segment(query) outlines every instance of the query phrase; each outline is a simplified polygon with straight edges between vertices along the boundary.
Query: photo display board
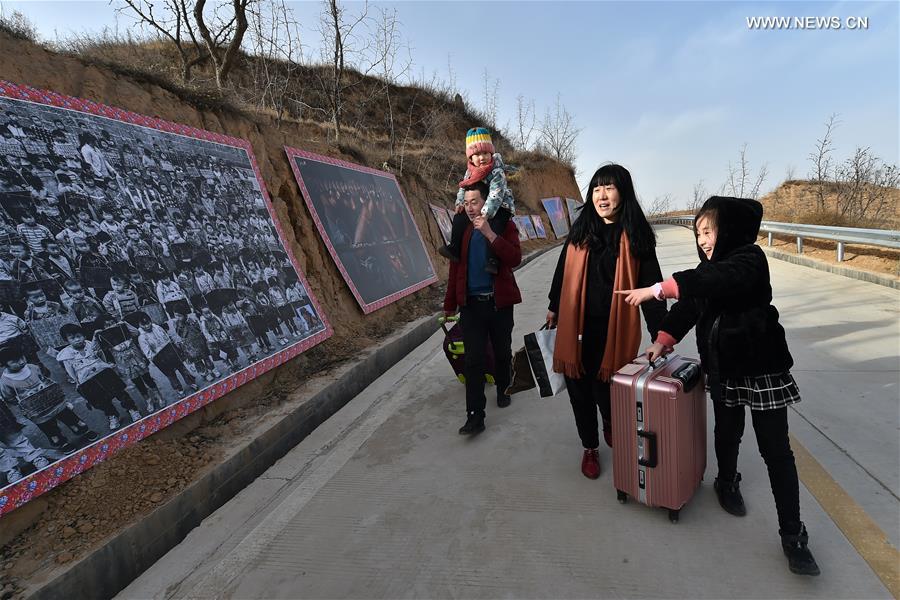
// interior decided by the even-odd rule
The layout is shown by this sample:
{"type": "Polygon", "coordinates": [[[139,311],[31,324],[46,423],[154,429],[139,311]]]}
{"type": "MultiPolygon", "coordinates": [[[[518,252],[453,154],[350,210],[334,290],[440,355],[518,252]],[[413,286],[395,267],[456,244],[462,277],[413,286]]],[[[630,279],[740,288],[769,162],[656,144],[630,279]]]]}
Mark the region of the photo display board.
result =
{"type": "Polygon", "coordinates": [[[554,233],[557,239],[563,238],[568,234],[569,228],[568,222],[566,216],[566,210],[564,207],[562,199],[558,197],[541,199],[541,201],[548,215],[554,233]]]}
{"type": "Polygon", "coordinates": [[[514,216],[512,219],[516,226],[520,241],[527,241],[530,239],[527,231],[519,216],[514,216]]]}
{"type": "Polygon", "coordinates": [[[46,91],[0,82],[0,453],[0,515],[11,510],[328,338],[333,332],[285,240],[263,184],[249,142],[46,91]]]}
{"type": "Polygon", "coordinates": [[[446,245],[450,243],[452,227],[452,213],[448,210],[442,207],[437,206],[433,204],[428,204],[431,210],[446,245]]]}
{"type": "Polygon", "coordinates": [[[515,217],[516,220],[519,227],[523,229],[527,234],[529,239],[537,239],[537,234],[533,222],[529,215],[524,215],[515,217]]]}
{"type": "Polygon", "coordinates": [[[584,203],[581,201],[569,198],[565,198],[569,219],[570,224],[574,224],[579,214],[584,203]]]}
{"type": "Polygon", "coordinates": [[[308,208],[330,253],[364,313],[368,314],[437,281],[436,274],[418,228],[396,180],[392,174],[292,148],[284,147],[308,208]]]}
{"type": "Polygon", "coordinates": [[[537,237],[546,239],[547,237],[546,231],[542,220],[540,215],[531,215],[531,217],[533,224],[537,237]]]}

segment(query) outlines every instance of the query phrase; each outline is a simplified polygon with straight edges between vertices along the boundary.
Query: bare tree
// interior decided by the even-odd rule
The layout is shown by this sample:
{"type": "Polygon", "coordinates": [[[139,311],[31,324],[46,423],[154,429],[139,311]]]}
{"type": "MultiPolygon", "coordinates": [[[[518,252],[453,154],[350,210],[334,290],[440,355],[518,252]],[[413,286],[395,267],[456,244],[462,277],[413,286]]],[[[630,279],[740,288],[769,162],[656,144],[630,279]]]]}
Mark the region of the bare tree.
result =
{"type": "Polygon", "coordinates": [[[213,17],[208,26],[205,12],[206,0],[195,0],[193,13],[198,31],[206,46],[215,71],[216,84],[219,89],[223,89],[228,78],[230,72],[238,61],[240,48],[245,34],[248,28],[247,7],[253,0],[231,0],[231,12],[223,10],[225,5],[215,5],[213,12],[213,17]],[[226,13],[221,16],[220,12],[226,13]]]}
{"type": "Polygon", "coordinates": [[[457,80],[456,73],[452,65],[452,58],[449,52],[448,54],[447,59],[447,85],[450,93],[458,95],[457,80]]]}
{"type": "Polygon", "coordinates": [[[577,156],[576,149],[576,143],[581,130],[575,126],[573,117],[562,104],[560,94],[557,94],[556,102],[554,108],[546,111],[544,120],[540,128],[540,142],[542,147],[558,160],[574,168],[574,163],[577,156]]]}
{"type": "Polygon", "coordinates": [[[188,82],[192,76],[191,70],[194,66],[207,60],[209,56],[198,40],[188,12],[188,0],[164,0],[160,3],[152,0],[121,0],[122,4],[116,10],[121,14],[128,14],[136,19],[140,27],[148,28],[158,36],[173,43],[179,55],[181,63],[181,77],[183,82],[188,82]]]}
{"type": "Polygon", "coordinates": [[[835,213],[853,222],[882,219],[895,209],[891,197],[900,182],[900,173],[895,165],[884,164],[878,157],[872,154],[869,148],[857,147],[853,155],[836,168],[837,193],[835,213]]]}
{"type": "Polygon", "coordinates": [[[691,212],[696,213],[705,201],[707,198],[707,193],[703,184],[703,180],[702,179],[693,186],[692,196],[688,206],[688,208],[691,212]]]}
{"type": "Polygon", "coordinates": [[[389,147],[389,159],[394,157],[396,146],[396,133],[394,109],[391,94],[391,86],[409,75],[412,65],[412,60],[409,46],[403,42],[400,29],[401,25],[395,8],[391,10],[380,8],[378,17],[375,25],[374,40],[372,47],[372,64],[380,66],[379,73],[382,85],[381,90],[385,98],[388,115],[389,147]]]}
{"type": "Polygon", "coordinates": [[[515,147],[521,150],[526,151],[530,149],[532,145],[532,139],[537,125],[536,120],[535,103],[533,99],[526,102],[523,95],[519,94],[516,99],[517,103],[516,108],[516,118],[514,136],[513,142],[515,147]]]}
{"type": "Polygon", "coordinates": [[[745,142],[742,146],[739,152],[739,160],[737,166],[729,162],[726,180],[722,187],[723,193],[736,197],[757,199],[760,189],[767,176],[767,165],[763,164],[760,168],[756,177],[752,176],[751,170],[747,156],[747,145],[745,142]]]}
{"type": "Polygon", "coordinates": [[[248,28],[247,13],[248,5],[259,0],[217,0],[208,9],[207,0],[194,0],[192,9],[190,0],[119,0],[123,3],[118,10],[135,18],[140,26],[148,28],[160,37],[173,43],[180,57],[182,80],[186,82],[192,78],[191,68],[209,59],[213,63],[217,88],[223,88],[231,71],[239,58],[244,35],[248,28]]]}
{"type": "Polygon", "coordinates": [[[486,125],[493,130],[496,129],[498,114],[498,104],[500,80],[497,77],[491,80],[488,70],[484,68],[483,75],[483,107],[484,115],[487,120],[486,125]]]}
{"type": "Polygon", "coordinates": [[[671,211],[673,199],[670,193],[663,194],[665,195],[655,197],[647,212],[648,216],[653,216],[662,215],[671,211]]]}
{"type": "Polygon", "coordinates": [[[821,139],[817,139],[815,149],[808,157],[814,166],[808,179],[818,184],[815,191],[817,211],[822,212],[826,210],[826,184],[831,178],[834,166],[831,155],[833,150],[832,133],[839,123],[837,113],[832,113],[825,123],[825,132],[821,139]]]}
{"type": "Polygon", "coordinates": [[[748,197],[754,199],[758,199],[760,195],[761,187],[768,175],[768,167],[766,163],[760,166],[760,167],[756,177],[750,189],[748,197]]]}
{"type": "Polygon", "coordinates": [[[254,80],[253,92],[257,92],[257,103],[262,107],[270,107],[276,111],[277,119],[281,119],[285,110],[292,79],[299,70],[303,60],[302,46],[300,41],[299,24],[284,0],[268,0],[265,4],[247,7],[251,25],[249,35],[252,49],[255,59],[252,63],[254,80]]]}
{"type": "Polygon", "coordinates": [[[796,180],[796,169],[795,165],[791,164],[786,167],[785,174],[785,181],[787,182],[796,180]]]}
{"type": "Polygon", "coordinates": [[[361,78],[351,78],[348,67],[352,67],[360,59],[359,39],[359,31],[365,27],[369,20],[368,1],[364,2],[363,7],[357,16],[349,15],[338,0],[325,0],[325,6],[321,18],[319,30],[322,40],[322,52],[324,61],[328,66],[327,75],[318,79],[327,101],[327,112],[332,122],[335,132],[335,140],[340,141],[346,92],[360,82],[361,78]]]}

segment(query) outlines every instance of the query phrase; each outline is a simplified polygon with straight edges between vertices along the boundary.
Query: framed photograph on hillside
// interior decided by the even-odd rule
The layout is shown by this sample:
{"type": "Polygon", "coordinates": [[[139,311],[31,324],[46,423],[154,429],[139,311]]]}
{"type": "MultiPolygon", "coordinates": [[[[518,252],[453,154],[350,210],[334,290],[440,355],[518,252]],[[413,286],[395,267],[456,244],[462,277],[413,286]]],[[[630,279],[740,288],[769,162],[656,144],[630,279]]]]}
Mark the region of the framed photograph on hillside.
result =
{"type": "Polygon", "coordinates": [[[450,244],[452,226],[452,213],[445,208],[437,206],[433,204],[428,204],[431,210],[440,231],[445,244],[450,244]]]}
{"type": "Polygon", "coordinates": [[[569,223],[574,224],[582,208],[584,203],[581,201],[570,198],[565,198],[566,204],[567,209],[569,217],[569,223]]]}
{"type": "Polygon", "coordinates": [[[539,215],[531,215],[531,217],[536,234],[538,238],[542,238],[546,239],[547,237],[546,231],[542,220],[539,215]]]}
{"type": "Polygon", "coordinates": [[[516,226],[519,237],[520,242],[524,241],[528,241],[530,239],[526,228],[522,221],[521,216],[514,216],[512,219],[516,226]]]}
{"type": "Polygon", "coordinates": [[[368,314],[437,281],[436,274],[420,233],[396,179],[392,174],[292,148],[284,147],[305,201],[319,232],[338,268],[364,313],[368,314]]]}
{"type": "Polygon", "coordinates": [[[567,235],[569,230],[569,226],[566,216],[566,209],[564,208],[562,199],[558,197],[541,199],[541,202],[547,213],[554,233],[557,239],[561,239],[567,235]]]}
{"type": "Polygon", "coordinates": [[[0,81],[0,365],[0,515],[126,447],[133,444],[331,336],[332,330],[288,246],[266,193],[249,142],[46,91],[0,81]]]}
{"type": "Polygon", "coordinates": [[[533,222],[528,214],[527,215],[513,217],[517,220],[518,226],[524,229],[530,239],[537,239],[537,234],[533,222]]]}

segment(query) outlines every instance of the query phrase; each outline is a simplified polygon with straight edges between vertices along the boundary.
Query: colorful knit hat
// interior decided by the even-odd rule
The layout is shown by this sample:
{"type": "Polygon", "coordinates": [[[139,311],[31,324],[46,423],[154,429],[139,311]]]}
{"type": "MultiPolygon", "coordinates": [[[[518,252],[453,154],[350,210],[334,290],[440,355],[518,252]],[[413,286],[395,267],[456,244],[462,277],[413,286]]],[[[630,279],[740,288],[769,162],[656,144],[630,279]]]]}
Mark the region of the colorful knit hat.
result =
{"type": "Polygon", "coordinates": [[[466,157],[470,159],[472,155],[479,152],[490,152],[492,155],[495,151],[492,141],[491,135],[488,129],[480,127],[476,127],[469,130],[466,135],[466,157]]]}

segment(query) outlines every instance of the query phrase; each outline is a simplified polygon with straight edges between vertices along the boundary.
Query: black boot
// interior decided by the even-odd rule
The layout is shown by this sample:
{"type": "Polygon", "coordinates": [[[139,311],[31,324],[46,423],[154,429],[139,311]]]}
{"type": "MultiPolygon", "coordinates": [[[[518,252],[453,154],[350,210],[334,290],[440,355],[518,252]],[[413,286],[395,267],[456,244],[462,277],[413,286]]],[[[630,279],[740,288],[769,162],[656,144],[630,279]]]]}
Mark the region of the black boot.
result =
{"type": "Polygon", "coordinates": [[[799,533],[795,534],[784,534],[783,530],[779,530],[783,551],[788,560],[790,571],[797,574],[816,576],[820,574],[820,570],[813,556],[808,548],[808,534],[802,521],[800,524],[799,533]]]}
{"type": "Polygon", "coordinates": [[[728,480],[718,477],[714,480],[714,488],[721,506],[725,511],[735,516],[746,516],[746,508],[739,487],[739,483],[741,479],[740,473],[736,473],[732,479],[728,480]]]}
{"type": "Polygon", "coordinates": [[[485,430],[484,419],[483,415],[480,416],[475,413],[468,413],[466,422],[459,430],[459,435],[473,435],[481,432],[485,430]]]}
{"type": "Polygon", "coordinates": [[[511,396],[506,394],[498,392],[497,397],[497,407],[504,408],[510,406],[511,402],[511,396]]]}

